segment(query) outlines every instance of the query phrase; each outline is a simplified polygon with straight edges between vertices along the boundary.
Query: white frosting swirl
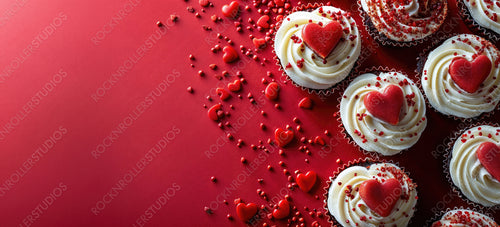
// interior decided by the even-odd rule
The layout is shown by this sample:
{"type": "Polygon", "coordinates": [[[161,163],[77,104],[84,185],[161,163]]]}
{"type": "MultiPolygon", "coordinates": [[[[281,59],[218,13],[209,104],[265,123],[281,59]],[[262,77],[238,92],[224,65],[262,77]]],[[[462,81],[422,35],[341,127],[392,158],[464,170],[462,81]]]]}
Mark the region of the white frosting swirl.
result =
{"type": "Polygon", "coordinates": [[[500,89],[497,88],[500,83],[500,69],[498,65],[500,53],[496,47],[488,41],[478,36],[467,34],[460,34],[447,40],[429,54],[424,66],[421,80],[423,89],[431,105],[438,111],[444,114],[464,118],[469,118],[476,117],[485,112],[489,112],[493,110],[500,100],[500,89]],[[455,57],[463,57],[469,61],[479,54],[487,56],[490,60],[492,64],[492,68],[490,74],[485,80],[482,87],[474,93],[469,93],[460,88],[453,80],[449,73],[449,67],[455,57]]]}
{"type": "Polygon", "coordinates": [[[451,210],[444,214],[441,220],[437,221],[433,223],[432,227],[439,227],[443,226],[450,227],[497,227],[499,226],[494,220],[487,216],[481,213],[474,211],[466,209],[457,209],[455,210],[451,210]]]}
{"type": "Polygon", "coordinates": [[[374,151],[384,155],[395,155],[401,151],[409,148],[417,142],[425,128],[427,123],[425,116],[426,110],[425,101],[420,91],[413,81],[400,73],[392,72],[376,74],[369,73],[358,76],[348,87],[345,91],[340,104],[340,111],[342,122],[347,132],[360,147],[368,151],[374,151]],[[372,91],[377,91],[381,92],[390,84],[399,86],[402,90],[405,99],[400,116],[400,120],[397,125],[393,125],[377,118],[373,117],[367,110],[364,104],[364,99],[367,94],[372,91]]]}
{"type": "Polygon", "coordinates": [[[470,14],[477,23],[481,26],[488,29],[500,34],[500,3],[496,0],[462,0],[469,10],[470,14]]]}
{"type": "Polygon", "coordinates": [[[323,6],[311,12],[300,11],[291,14],[284,18],[275,36],[275,51],[286,74],[297,84],[301,86],[313,89],[326,89],[334,85],[344,79],[350,72],[355,62],[359,56],[361,48],[361,38],[355,20],[347,13],[337,8],[329,6],[323,6]],[[329,23],[334,17],[339,22],[344,30],[341,39],[335,48],[325,61],[314,53],[302,40],[302,28],[309,23],[316,23],[321,22],[325,24],[329,23]],[[304,60],[301,67],[296,63],[304,60]]]}
{"type": "Polygon", "coordinates": [[[328,192],[327,205],[329,211],[342,226],[369,226],[379,226],[383,223],[386,226],[407,226],[409,221],[413,215],[415,206],[417,202],[417,195],[416,186],[408,176],[396,165],[389,163],[373,164],[367,167],[361,166],[352,166],[342,171],[332,182],[328,192]],[[395,178],[400,182],[402,192],[401,197],[396,203],[390,215],[386,217],[381,216],[369,208],[359,195],[359,187],[365,181],[371,179],[383,180],[395,178]]]}
{"type": "Polygon", "coordinates": [[[422,39],[435,32],[445,20],[447,13],[447,1],[443,0],[425,1],[428,5],[420,5],[418,0],[360,0],[362,8],[368,15],[371,21],[380,33],[382,33],[388,38],[395,41],[407,42],[422,39]]]}
{"type": "Polygon", "coordinates": [[[492,142],[500,145],[500,128],[496,128],[491,126],[483,125],[467,130],[454,144],[449,169],[451,178],[453,182],[469,200],[487,206],[494,206],[500,204],[500,182],[493,177],[479,161],[476,154],[477,149],[483,142],[492,142]]]}

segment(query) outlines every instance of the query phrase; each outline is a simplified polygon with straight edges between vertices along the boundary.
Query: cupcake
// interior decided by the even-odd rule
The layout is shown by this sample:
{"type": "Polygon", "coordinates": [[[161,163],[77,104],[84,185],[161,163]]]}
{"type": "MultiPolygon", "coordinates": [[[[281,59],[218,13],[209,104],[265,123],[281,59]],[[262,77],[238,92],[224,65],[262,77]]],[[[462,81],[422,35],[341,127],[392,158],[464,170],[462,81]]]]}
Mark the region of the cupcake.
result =
{"type": "Polygon", "coordinates": [[[457,0],[458,7],[467,24],[472,27],[481,32],[485,35],[490,37],[496,39],[500,38],[500,4],[498,1],[490,0],[457,0]]]}
{"type": "Polygon", "coordinates": [[[446,212],[441,218],[441,219],[433,223],[431,227],[443,227],[452,226],[473,227],[498,227],[499,225],[493,220],[489,217],[479,212],[467,209],[457,209],[446,212]]]}
{"type": "Polygon", "coordinates": [[[300,11],[294,12],[284,18],[275,35],[275,41],[274,46],[276,55],[287,76],[296,84],[305,88],[318,90],[327,89],[338,83],[348,76],[356,61],[359,56],[361,48],[361,38],[355,20],[346,12],[340,9],[330,6],[322,6],[312,11],[300,11]]]}
{"type": "Polygon", "coordinates": [[[408,43],[423,39],[436,32],[443,23],[446,17],[448,8],[446,0],[421,1],[413,0],[359,0],[362,10],[365,24],[371,32],[370,27],[374,27],[379,34],[373,34],[377,40],[382,41],[382,44],[388,44],[395,45],[403,43],[408,43]]]}
{"type": "Polygon", "coordinates": [[[480,125],[467,130],[456,139],[451,150],[451,157],[448,155],[449,169],[449,176],[454,186],[457,187],[461,194],[471,201],[486,207],[493,207],[500,204],[500,128],[486,125],[480,125]]]}
{"type": "Polygon", "coordinates": [[[395,165],[390,163],[374,163],[376,164],[358,165],[352,165],[341,171],[338,175],[331,178],[330,186],[327,190],[326,207],[331,216],[330,220],[337,224],[344,226],[407,226],[414,213],[417,200],[417,195],[416,186],[405,172],[395,165]]]}
{"type": "Polygon", "coordinates": [[[360,147],[367,151],[372,151],[377,152],[383,155],[394,155],[412,146],[417,142],[425,128],[427,123],[425,115],[426,111],[426,107],[424,99],[419,89],[412,80],[401,73],[397,72],[381,72],[377,73],[366,73],[359,76],[351,82],[345,91],[340,102],[340,117],[345,130],[360,147]]]}
{"type": "Polygon", "coordinates": [[[461,34],[450,38],[429,53],[424,65],[421,80],[422,87],[427,98],[432,107],[443,114],[463,118],[471,118],[476,117],[484,113],[493,111],[500,100],[500,89],[497,88],[500,83],[500,53],[496,47],[488,41],[478,36],[470,34],[461,34]]]}

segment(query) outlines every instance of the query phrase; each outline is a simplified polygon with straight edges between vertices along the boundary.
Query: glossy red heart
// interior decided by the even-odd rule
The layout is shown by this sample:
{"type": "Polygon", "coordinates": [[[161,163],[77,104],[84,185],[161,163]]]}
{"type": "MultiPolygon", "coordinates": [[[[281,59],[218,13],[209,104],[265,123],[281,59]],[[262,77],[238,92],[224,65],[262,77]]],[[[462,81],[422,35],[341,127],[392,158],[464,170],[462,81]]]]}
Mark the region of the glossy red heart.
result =
{"type": "Polygon", "coordinates": [[[268,15],[264,15],[260,17],[257,22],[257,25],[263,28],[269,28],[269,24],[268,22],[270,18],[268,15]]]}
{"type": "Polygon", "coordinates": [[[267,43],[266,44],[266,40],[263,38],[253,38],[253,40],[252,40],[255,47],[261,49],[265,48],[267,43]]]}
{"type": "Polygon", "coordinates": [[[258,210],[258,206],[256,204],[252,203],[245,204],[243,203],[238,203],[236,207],[236,211],[238,216],[241,220],[245,222],[249,220],[256,214],[258,210]]]}
{"type": "Polygon", "coordinates": [[[310,98],[306,97],[301,100],[300,101],[298,105],[300,108],[307,109],[311,109],[313,105],[313,101],[310,98]]]}
{"type": "Polygon", "coordinates": [[[273,100],[277,100],[279,96],[279,93],[280,87],[276,82],[272,82],[268,84],[265,90],[265,95],[268,99],[273,100]]]}
{"type": "Polygon", "coordinates": [[[372,179],[367,180],[362,183],[359,188],[359,194],[361,198],[369,208],[381,216],[386,217],[390,215],[393,209],[400,197],[402,192],[401,186],[398,180],[394,178],[385,180],[382,184],[378,180],[372,179]]]}
{"type": "Polygon", "coordinates": [[[307,46],[313,50],[317,55],[324,59],[326,59],[335,48],[341,38],[343,34],[342,26],[336,21],[332,21],[323,27],[316,23],[310,23],[304,26],[302,30],[302,36],[303,40],[307,46]]]}
{"type": "Polygon", "coordinates": [[[477,157],[482,165],[486,168],[486,169],[496,180],[500,181],[500,146],[496,145],[495,143],[489,142],[483,142],[478,148],[476,152],[477,157]]]}
{"type": "Polygon", "coordinates": [[[284,147],[290,143],[294,138],[294,132],[291,130],[284,130],[281,128],[277,128],[275,131],[275,139],[279,147],[284,147]]]}
{"type": "Polygon", "coordinates": [[[285,218],[289,215],[290,211],[290,207],[289,202],[285,199],[281,199],[283,200],[280,200],[276,209],[275,208],[272,214],[275,219],[281,219],[285,218]]]}
{"type": "Polygon", "coordinates": [[[461,57],[457,57],[453,59],[451,65],[450,63],[449,72],[450,76],[457,85],[459,87],[469,93],[473,93],[478,90],[480,86],[489,75],[491,70],[492,65],[490,59],[484,55],[480,55],[471,62],[461,57]]]}
{"type": "Polygon", "coordinates": [[[215,121],[219,120],[220,116],[219,112],[222,111],[222,105],[220,104],[216,104],[214,105],[208,109],[207,114],[210,119],[215,121]]]}
{"type": "Polygon", "coordinates": [[[317,179],[317,174],[313,171],[311,170],[304,174],[299,173],[296,180],[297,184],[301,190],[305,192],[309,192],[315,184],[317,179]]]}
{"type": "Polygon", "coordinates": [[[233,1],[228,5],[223,5],[222,10],[222,12],[224,16],[229,18],[233,18],[233,19],[238,17],[239,11],[239,4],[237,1],[233,1]]]}
{"type": "Polygon", "coordinates": [[[223,61],[227,63],[231,63],[239,59],[238,53],[236,51],[233,47],[229,46],[225,46],[223,49],[223,53],[224,53],[223,57],[223,61]]]}
{"type": "Polygon", "coordinates": [[[222,101],[224,101],[230,98],[231,97],[230,93],[225,90],[222,88],[217,88],[216,91],[217,95],[219,96],[222,101]]]}
{"type": "Polygon", "coordinates": [[[237,79],[233,82],[228,84],[227,86],[229,90],[233,92],[237,92],[241,90],[241,81],[237,79]]]}
{"type": "Polygon", "coordinates": [[[375,117],[380,119],[393,125],[397,125],[399,121],[399,117],[402,107],[404,103],[404,96],[402,91],[400,87],[395,85],[388,85],[382,93],[377,91],[372,91],[367,94],[364,99],[364,104],[367,110],[375,117]]]}

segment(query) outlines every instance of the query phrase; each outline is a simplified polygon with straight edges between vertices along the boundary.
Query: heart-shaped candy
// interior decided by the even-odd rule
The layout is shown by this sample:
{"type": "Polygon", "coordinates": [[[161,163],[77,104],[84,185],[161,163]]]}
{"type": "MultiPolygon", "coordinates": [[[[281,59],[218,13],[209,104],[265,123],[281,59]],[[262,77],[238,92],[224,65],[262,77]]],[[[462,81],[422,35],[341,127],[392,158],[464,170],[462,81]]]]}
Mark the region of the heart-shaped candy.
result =
{"type": "Polygon", "coordinates": [[[224,53],[223,57],[223,61],[227,63],[231,63],[239,59],[238,53],[236,51],[233,47],[229,46],[225,46],[223,49],[223,53],[224,53]]]}
{"type": "Polygon", "coordinates": [[[313,102],[310,98],[306,97],[301,100],[300,101],[298,105],[300,108],[307,109],[312,109],[313,103],[313,102]]]}
{"type": "Polygon", "coordinates": [[[238,216],[241,220],[245,222],[249,220],[256,214],[258,210],[258,206],[256,204],[252,203],[245,204],[243,203],[238,203],[236,207],[236,211],[238,216]]]}
{"type": "Polygon", "coordinates": [[[268,99],[273,100],[277,100],[279,95],[280,86],[275,82],[272,82],[268,84],[265,90],[265,95],[268,99]]]}
{"type": "Polygon", "coordinates": [[[309,192],[315,184],[317,179],[317,174],[313,171],[311,170],[304,174],[299,173],[296,180],[297,184],[301,190],[305,192],[309,192]]]}
{"type": "Polygon", "coordinates": [[[279,147],[284,147],[290,143],[294,138],[294,132],[291,130],[285,130],[281,128],[277,128],[275,131],[275,139],[279,147]]]}
{"type": "Polygon", "coordinates": [[[471,62],[461,57],[457,57],[453,59],[451,65],[450,63],[449,72],[450,76],[457,86],[469,93],[473,93],[477,91],[480,86],[489,75],[492,67],[491,61],[486,55],[480,55],[471,62]]]}
{"type": "Polygon", "coordinates": [[[394,178],[391,178],[386,180],[382,183],[375,179],[370,179],[365,181],[360,185],[359,190],[359,194],[362,200],[364,201],[368,208],[372,210],[376,213],[383,217],[386,217],[390,215],[394,207],[398,201],[402,193],[401,185],[398,180],[394,178]]]}
{"type": "Polygon", "coordinates": [[[377,91],[372,91],[367,94],[364,99],[364,104],[367,110],[375,117],[393,125],[397,125],[399,121],[400,112],[402,107],[404,103],[404,96],[402,91],[400,87],[395,85],[388,85],[382,93],[377,91]]]}
{"type": "Polygon", "coordinates": [[[323,27],[316,23],[310,23],[304,26],[302,30],[302,36],[303,40],[307,46],[313,50],[317,55],[324,59],[326,59],[335,48],[341,38],[343,34],[342,27],[338,21],[332,21],[323,27]]]}
{"type": "Polygon", "coordinates": [[[216,121],[220,119],[221,117],[220,111],[221,112],[223,113],[222,109],[222,105],[220,104],[216,104],[214,105],[208,109],[207,114],[210,119],[216,121]]]}
{"type": "Polygon", "coordinates": [[[217,95],[219,96],[222,101],[225,101],[231,97],[230,93],[225,90],[226,89],[221,88],[217,88],[216,91],[217,95]]]}
{"type": "Polygon", "coordinates": [[[485,168],[496,180],[500,181],[500,147],[494,143],[490,142],[483,142],[478,148],[476,152],[477,158],[478,158],[480,162],[485,168]]]}
{"type": "Polygon", "coordinates": [[[239,11],[239,4],[237,1],[233,1],[228,5],[223,5],[222,10],[223,15],[226,17],[234,19],[238,17],[239,11]]]}
{"type": "Polygon", "coordinates": [[[237,92],[241,90],[241,81],[237,79],[234,82],[230,83],[229,82],[227,86],[228,88],[231,92],[237,92]]]}
{"type": "Polygon", "coordinates": [[[263,28],[269,28],[269,24],[268,22],[270,18],[268,15],[264,15],[260,17],[257,22],[257,25],[263,28]]]}
{"type": "Polygon", "coordinates": [[[276,209],[273,210],[272,216],[277,219],[281,219],[285,218],[289,215],[290,211],[290,207],[289,202],[285,199],[283,199],[279,201],[279,202],[276,209]]]}
{"type": "Polygon", "coordinates": [[[256,48],[262,49],[266,47],[266,43],[267,44],[265,39],[263,38],[253,38],[253,43],[256,48]]]}

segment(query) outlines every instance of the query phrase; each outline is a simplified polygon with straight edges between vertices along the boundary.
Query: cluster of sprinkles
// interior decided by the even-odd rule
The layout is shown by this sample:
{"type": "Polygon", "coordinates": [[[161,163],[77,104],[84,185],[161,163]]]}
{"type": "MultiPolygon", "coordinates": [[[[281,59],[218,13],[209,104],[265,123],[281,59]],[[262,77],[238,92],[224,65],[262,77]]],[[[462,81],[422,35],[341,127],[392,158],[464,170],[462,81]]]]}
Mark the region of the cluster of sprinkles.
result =
{"type": "MultiPolygon", "coordinates": [[[[424,5],[420,5],[417,15],[413,17],[405,10],[404,6],[407,5],[416,0],[367,0],[367,5],[370,10],[368,12],[372,21],[377,28],[391,34],[393,36],[398,38],[407,40],[412,35],[417,35],[431,33],[437,30],[440,26],[433,26],[433,25],[442,23],[445,18],[447,7],[446,1],[430,1],[429,4],[424,5]],[[378,14],[382,9],[383,13],[378,14]]],[[[413,36],[411,40],[416,40],[413,36]]]]}
{"type": "MultiPolygon", "coordinates": [[[[460,139],[462,143],[466,143],[468,139],[474,139],[476,135],[477,136],[485,136],[489,138],[491,138],[494,136],[490,133],[486,134],[482,132],[482,128],[480,127],[478,127],[477,130],[477,135],[473,134],[471,130],[467,130],[467,132],[463,134],[462,134],[460,139]]],[[[499,136],[500,134],[500,129],[496,129],[495,136],[499,136]]]]}
{"type": "MultiPolygon", "coordinates": [[[[250,86],[245,78],[243,70],[234,72],[225,69],[241,61],[249,63],[248,59],[254,60],[258,65],[265,66],[270,60],[259,57],[259,53],[264,52],[271,41],[271,36],[275,30],[275,22],[281,21],[284,15],[290,13],[291,7],[289,0],[254,0],[252,5],[240,6],[237,1],[233,1],[221,7],[222,17],[215,13],[209,17],[212,24],[201,24],[202,29],[213,34],[217,32],[213,27],[221,23],[232,23],[237,33],[249,32],[248,38],[252,41],[253,46],[240,45],[237,49],[235,42],[228,36],[221,33],[217,33],[214,46],[210,49],[211,53],[222,58],[223,64],[209,63],[207,69],[199,69],[196,63],[203,59],[192,54],[188,55],[190,65],[201,80],[208,80],[207,75],[212,75],[216,80],[221,81],[205,98],[208,103],[203,105],[209,119],[215,122],[218,128],[226,133],[225,137],[229,143],[234,143],[238,149],[264,153],[270,155],[276,148],[280,158],[286,157],[286,150],[277,145],[295,148],[308,157],[313,155],[313,151],[329,145],[326,141],[332,136],[328,130],[324,130],[324,135],[315,135],[309,138],[301,135],[304,129],[303,123],[296,117],[280,131],[289,136],[286,140],[286,144],[281,144],[282,140],[277,133],[274,138],[263,139],[253,142],[243,138],[239,138],[238,131],[240,127],[238,121],[234,121],[232,116],[237,114],[241,100],[247,99],[252,106],[259,108],[271,104],[279,111],[281,110],[280,101],[281,85],[274,77],[273,73],[269,71],[262,77],[261,82],[263,87],[262,94],[254,94],[248,91],[250,86]],[[261,15],[257,18],[247,17],[245,13],[254,11],[261,15]]],[[[260,178],[256,182],[260,185],[256,190],[259,197],[264,201],[262,205],[257,205],[251,201],[243,201],[242,197],[234,200],[238,218],[247,223],[261,222],[263,226],[271,226],[280,219],[285,219],[289,225],[304,226],[320,226],[319,220],[327,217],[324,209],[305,207],[301,209],[295,206],[290,194],[285,195],[279,203],[275,203],[272,194],[268,194],[261,186],[265,184],[264,179],[260,178]],[[305,215],[312,219],[311,223],[306,223],[305,215]],[[247,210],[243,213],[238,208],[247,210]]],[[[271,173],[275,173],[279,167],[287,180],[286,187],[290,192],[303,187],[303,183],[299,180],[300,170],[294,170],[296,178],[283,160],[276,163],[269,163],[263,166],[271,173]]],[[[202,8],[198,10],[193,6],[188,6],[187,10],[200,20],[214,8],[219,7],[208,0],[199,0],[199,4],[202,8]]],[[[306,111],[312,110],[315,102],[307,96],[297,101],[297,108],[306,111]]],[[[252,166],[255,161],[242,156],[238,161],[246,168],[252,166]]],[[[219,184],[223,182],[223,177],[209,176],[209,181],[213,184],[219,184]]],[[[270,130],[271,126],[262,121],[256,126],[264,132],[270,130]]],[[[190,95],[199,96],[201,92],[189,85],[186,90],[190,95]]],[[[202,209],[206,214],[212,215],[216,212],[207,205],[202,209]]],[[[312,194],[315,200],[321,199],[315,190],[303,192],[312,194]]],[[[268,117],[268,113],[261,109],[260,117],[264,120],[268,117]]],[[[231,222],[235,219],[233,215],[229,213],[225,216],[231,222]]],[[[297,67],[303,67],[303,59],[297,62],[297,67]]],[[[157,26],[162,29],[163,23],[159,20],[157,26]]],[[[294,38],[296,43],[303,43],[299,38],[294,38]]],[[[229,206],[230,202],[224,200],[223,204],[229,206]]],[[[305,163],[309,163],[309,158],[304,158],[305,163]]],[[[340,164],[342,160],[338,159],[336,163],[340,164]]]]}

